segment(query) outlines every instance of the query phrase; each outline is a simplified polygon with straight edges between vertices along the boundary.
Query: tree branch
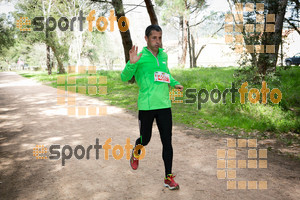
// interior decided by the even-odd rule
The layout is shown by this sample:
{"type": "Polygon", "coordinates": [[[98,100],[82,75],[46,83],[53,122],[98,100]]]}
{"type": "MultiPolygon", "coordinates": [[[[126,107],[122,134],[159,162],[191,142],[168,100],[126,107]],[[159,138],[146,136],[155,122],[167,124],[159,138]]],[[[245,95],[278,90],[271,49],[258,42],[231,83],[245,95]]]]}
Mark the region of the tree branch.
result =
{"type": "Polygon", "coordinates": [[[111,1],[103,0],[91,0],[92,2],[103,3],[107,3],[112,4],[112,2],[111,1]]]}
{"type": "Polygon", "coordinates": [[[300,20],[293,19],[289,19],[289,21],[300,22],[300,20]]]}
{"type": "Polygon", "coordinates": [[[204,18],[204,19],[197,23],[189,26],[191,27],[196,26],[202,23],[213,15],[217,13],[218,12],[215,12],[210,15],[204,18]]]}
{"type": "Polygon", "coordinates": [[[143,5],[139,5],[143,3],[145,1],[141,2],[140,4],[122,4],[125,6],[130,6],[143,7],[147,7],[143,5]]]}
{"type": "MultiPolygon", "coordinates": [[[[199,56],[202,51],[206,46],[208,44],[206,44],[202,46],[198,52],[196,56],[196,60],[197,60],[199,56]]],[[[218,32],[224,28],[225,23],[223,23],[221,27],[214,33],[213,34],[212,36],[211,34],[211,38],[215,36],[218,32]]]]}
{"type": "Polygon", "coordinates": [[[190,14],[194,13],[198,8],[196,7],[193,8],[195,9],[191,11],[190,14]]]}
{"type": "MultiPolygon", "coordinates": [[[[135,7],[125,12],[125,14],[126,14],[135,9],[138,7],[145,7],[147,6],[142,6],[140,5],[144,2],[143,0],[140,4],[136,5],[135,6],[135,7]]],[[[123,5],[127,5],[129,4],[125,4],[123,5]]],[[[132,4],[131,3],[131,5],[132,5],[132,4]]]]}
{"type": "Polygon", "coordinates": [[[299,28],[297,28],[295,24],[290,21],[289,19],[285,18],[284,18],[288,23],[290,25],[297,31],[300,36],[300,32],[299,28]]]}

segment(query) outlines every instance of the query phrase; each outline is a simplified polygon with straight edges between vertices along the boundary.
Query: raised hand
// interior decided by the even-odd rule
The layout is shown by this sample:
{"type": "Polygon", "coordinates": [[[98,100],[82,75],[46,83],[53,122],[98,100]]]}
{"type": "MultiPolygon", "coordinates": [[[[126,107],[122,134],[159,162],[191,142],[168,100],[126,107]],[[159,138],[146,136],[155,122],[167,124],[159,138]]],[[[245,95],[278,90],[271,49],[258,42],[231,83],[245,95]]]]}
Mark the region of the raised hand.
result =
{"type": "Polygon", "coordinates": [[[137,57],[138,48],[137,46],[133,45],[129,52],[130,59],[130,63],[133,64],[137,62],[138,62],[142,55],[142,53],[138,56],[137,57]]]}

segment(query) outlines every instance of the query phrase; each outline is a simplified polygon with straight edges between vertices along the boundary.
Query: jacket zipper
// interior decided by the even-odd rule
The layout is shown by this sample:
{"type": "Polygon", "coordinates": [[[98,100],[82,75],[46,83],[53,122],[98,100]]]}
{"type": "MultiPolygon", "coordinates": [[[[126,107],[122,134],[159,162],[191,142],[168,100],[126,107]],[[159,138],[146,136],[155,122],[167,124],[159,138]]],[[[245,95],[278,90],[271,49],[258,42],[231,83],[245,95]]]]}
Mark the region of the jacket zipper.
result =
{"type": "MultiPolygon", "coordinates": [[[[152,52],[147,48],[146,48],[154,57],[156,60],[159,68],[159,63],[158,58],[154,56],[152,52]]],[[[150,107],[149,96],[148,94],[148,100],[149,110],[151,106],[150,107]]]]}
{"type": "Polygon", "coordinates": [[[147,48],[146,48],[155,58],[157,62],[159,68],[159,63],[158,58],[154,56],[152,52],[147,48]]]}

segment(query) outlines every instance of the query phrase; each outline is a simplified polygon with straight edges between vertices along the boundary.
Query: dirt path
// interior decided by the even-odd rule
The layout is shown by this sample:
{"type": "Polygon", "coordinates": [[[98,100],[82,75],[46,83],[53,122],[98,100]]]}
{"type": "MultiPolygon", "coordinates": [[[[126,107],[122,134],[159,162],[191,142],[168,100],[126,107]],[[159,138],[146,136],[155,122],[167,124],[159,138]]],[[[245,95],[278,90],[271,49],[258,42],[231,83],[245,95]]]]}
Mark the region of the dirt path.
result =
{"type": "MultiPolygon", "coordinates": [[[[112,138],[112,148],[117,144],[124,146],[126,142],[126,138],[130,138],[130,143],[133,144],[138,135],[138,124],[135,116],[119,108],[107,106],[107,115],[101,116],[80,117],[67,115],[67,106],[56,105],[57,99],[57,89],[42,85],[11,72],[1,72],[0,77],[0,181],[0,199],[142,199],[258,199],[300,199],[300,162],[269,152],[267,159],[268,165],[267,169],[236,169],[236,181],[267,181],[267,190],[254,189],[244,189],[228,190],[226,184],[227,179],[221,180],[217,178],[217,149],[226,149],[226,138],[213,135],[197,129],[190,129],[180,126],[173,126],[173,141],[174,155],[173,170],[177,175],[176,179],[180,185],[180,191],[170,191],[163,187],[164,168],[161,153],[161,144],[156,124],[154,124],[152,140],[146,148],[146,155],[137,171],[132,171],[125,156],[118,161],[113,158],[111,148],[109,152],[109,160],[104,160],[104,149],[100,149],[99,159],[95,159],[95,150],[91,150],[90,159],[83,158],[79,160],[72,156],[62,167],[62,160],[37,160],[33,155],[33,148],[37,145],[45,145],[48,149],[52,144],[69,145],[74,149],[78,145],[82,145],[86,150],[89,145],[95,145],[97,137],[102,146],[108,138],[112,138]]],[[[89,97],[81,96],[76,98],[76,105],[104,105],[104,103],[89,97]]],[[[237,153],[237,159],[247,159],[247,148],[235,148],[237,153]]],[[[262,148],[259,144],[258,148],[262,148]]]]}

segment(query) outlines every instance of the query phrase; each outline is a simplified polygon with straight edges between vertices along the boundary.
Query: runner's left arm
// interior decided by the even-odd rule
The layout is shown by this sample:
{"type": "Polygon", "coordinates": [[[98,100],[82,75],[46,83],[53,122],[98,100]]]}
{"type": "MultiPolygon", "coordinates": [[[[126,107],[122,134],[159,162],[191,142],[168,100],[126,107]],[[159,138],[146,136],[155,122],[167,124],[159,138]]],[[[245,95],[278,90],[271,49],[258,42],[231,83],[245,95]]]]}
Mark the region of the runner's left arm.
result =
{"type": "Polygon", "coordinates": [[[182,85],[180,83],[173,78],[168,69],[168,73],[170,74],[170,86],[175,87],[175,85],[182,85]]]}

